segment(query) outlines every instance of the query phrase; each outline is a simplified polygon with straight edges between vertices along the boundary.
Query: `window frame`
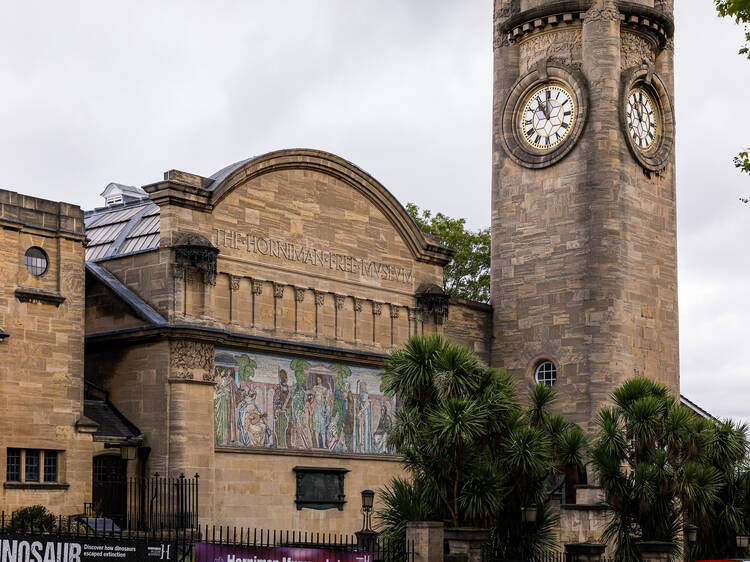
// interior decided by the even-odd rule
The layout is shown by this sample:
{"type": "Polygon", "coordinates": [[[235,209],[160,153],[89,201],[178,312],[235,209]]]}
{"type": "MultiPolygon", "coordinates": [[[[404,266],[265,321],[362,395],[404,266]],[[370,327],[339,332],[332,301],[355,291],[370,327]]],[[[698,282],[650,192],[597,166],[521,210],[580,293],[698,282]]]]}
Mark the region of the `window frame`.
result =
{"type": "Polygon", "coordinates": [[[67,488],[68,484],[63,481],[64,471],[64,450],[52,449],[13,447],[6,447],[6,475],[4,487],[17,488],[43,488],[47,487],[60,488],[67,488]]]}
{"type": "Polygon", "coordinates": [[[553,360],[545,359],[538,362],[534,370],[534,378],[536,383],[538,384],[542,383],[548,386],[555,386],[558,380],[558,371],[557,366],[553,360]],[[546,367],[551,366],[551,369],[546,367]]]}
{"type": "Polygon", "coordinates": [[[44,249],[38,246],[30,246],[24,254],[24,265],[28,273],[35,277],[39,278],[45,275],[49,269],[50,262],[48,254],[44,250],[44,249]],[[43,264],[43,268],[39,272],[35,272],[35,268],[41,268],[43,264]],[[37,252],[41,254],[41,256],[37,255],[30,255],[30,253],[34,253],[37,252]],[[35,260],[40,260],[39,264],[35,263],[35,260]]]}

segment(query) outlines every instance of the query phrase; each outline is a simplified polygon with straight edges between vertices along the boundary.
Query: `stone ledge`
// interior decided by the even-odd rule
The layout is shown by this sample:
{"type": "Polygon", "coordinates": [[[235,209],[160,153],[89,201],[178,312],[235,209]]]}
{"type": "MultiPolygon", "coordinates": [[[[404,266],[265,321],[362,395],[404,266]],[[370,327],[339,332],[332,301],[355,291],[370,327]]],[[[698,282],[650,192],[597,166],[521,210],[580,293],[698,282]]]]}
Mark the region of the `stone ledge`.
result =
{"type": "Polygon", "coordinates": [[[381,461],[398,463],[402,462],[402,457],[398,456],[348,453],[339,453],[310,450],[280,449],[260,448],[230,447],[215,447],[215,453],[246,454],[272,455],[322,458],[337,459],[377,461],[381,461]]]}
{"type": "Polygon", "coordinates": [[[53,304],[58,307],[67,299],[58,293],[31,287],[18,287],[15,291],[16,298],[21,302],[30,303],[53,304]]]}
{"type": "Polygon", "coordinates": [[[17,482],[5,482],[3,486],[6,489],[40,490],[67,490],[70,486],[68,483],[45,483],[17,482]]]}

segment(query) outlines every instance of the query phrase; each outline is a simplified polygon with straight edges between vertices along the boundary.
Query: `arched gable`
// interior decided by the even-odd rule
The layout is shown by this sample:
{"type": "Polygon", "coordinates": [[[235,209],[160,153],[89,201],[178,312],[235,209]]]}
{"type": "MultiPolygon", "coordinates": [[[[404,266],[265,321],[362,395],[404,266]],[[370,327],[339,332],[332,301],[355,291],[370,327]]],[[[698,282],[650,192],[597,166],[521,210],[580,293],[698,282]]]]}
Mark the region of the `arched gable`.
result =
{"type": "Polygon", "coordinates": [[[347,160],[323,151],[307,149],[287,149],[273,152],[239,162],[212,175],[213,183],[206,187],[212,193],[210,201],[213,208],[237,187],[253,179],[268,173],[286,170],[310,170],[325,174],[335,178],[356,190],[377,208],[393,226],[411,252],[415,260],[444,266],[452,258],[452,252],[438,243],[426,238],[400,203],[383,185],[370,175],[347,160]]]}

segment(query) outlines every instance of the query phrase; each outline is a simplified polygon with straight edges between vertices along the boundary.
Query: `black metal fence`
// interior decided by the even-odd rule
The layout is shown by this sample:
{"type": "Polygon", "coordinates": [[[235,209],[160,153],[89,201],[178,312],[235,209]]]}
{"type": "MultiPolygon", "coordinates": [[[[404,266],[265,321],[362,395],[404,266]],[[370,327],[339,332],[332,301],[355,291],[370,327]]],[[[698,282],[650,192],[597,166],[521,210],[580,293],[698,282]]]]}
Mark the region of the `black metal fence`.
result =
{"type": "MultiPolygon", "coordinates": [[[[306,560],[317,561],[315,550],[321,552],[320,560],[328,560],[324,552],[350,553],[349,562],[414,562],[414,543],[403,541],[389,541],[374,537],[364,545],[353,535],[313,532],[268,530],[222,526],[197,526],[179,529],[166,526],[149,530],[113,525],[110,519],[81,516],[57,516],[45,515],[35,519],[20,518],[1,512],[0,517],[0,542],[11,541],[41,544],[42,557],[46,558],[45,544],[51,542],[70,541],[81,546],[83,554],[94,552],[94,557],[108,557],[95,554],[106,551],[127,553],[118,557],[120,562],[154,562],[155,557],[164,562],[187,562],[196,560],[196,546],[213,551],[212,547],[273,548],[302,549],[306,560]]],[[[57,556],[56,560],[74,560],[86,562],[94,558],[57,556]]],[[[22,562],[29,557],[9,558],[8,562],[22,562]]],[[[0,552],[5,547],[0,543],[0,552]]],[[[218,557],[209,557],[212,562],[218,557]]]]}
{"type": "Polygon", "coordinates": [[[97,488],[94,501],[85,505],[85,513],[87,517],[111,519],[117,526],[132,530],[154,531],[168,529],[186,529],[198,527],[198,508],[199,474],[187,479],[182,473],[179,477],[164,477],[156,473],[153,477],[114,479],[110,481],[97,481],[97,488]]]}

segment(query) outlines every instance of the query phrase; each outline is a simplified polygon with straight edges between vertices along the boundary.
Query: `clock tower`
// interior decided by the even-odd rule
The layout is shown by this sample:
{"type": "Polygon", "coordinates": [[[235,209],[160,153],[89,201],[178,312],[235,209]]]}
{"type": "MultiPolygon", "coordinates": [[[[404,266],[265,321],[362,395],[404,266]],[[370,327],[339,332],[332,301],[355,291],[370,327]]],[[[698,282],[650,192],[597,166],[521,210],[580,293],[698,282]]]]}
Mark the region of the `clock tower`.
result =
{"type": "Polygon", "coordinates": [[[554,383],[559,392],[558,410],[585,428],[619,383],[635,376],[647,376],[666,385],[679,395],[678,319],[673,89],[673,0],[495,0],[492,231],[492,293],[494,336],[491,363],[512,373],[523,391],[536,380],[554,383]]]}

